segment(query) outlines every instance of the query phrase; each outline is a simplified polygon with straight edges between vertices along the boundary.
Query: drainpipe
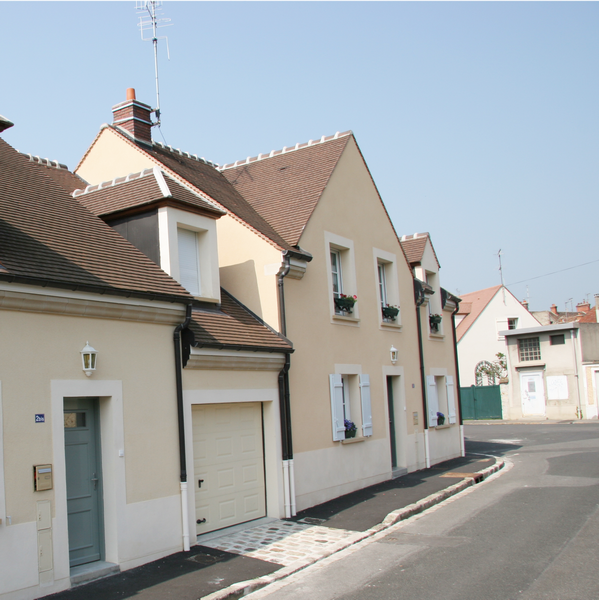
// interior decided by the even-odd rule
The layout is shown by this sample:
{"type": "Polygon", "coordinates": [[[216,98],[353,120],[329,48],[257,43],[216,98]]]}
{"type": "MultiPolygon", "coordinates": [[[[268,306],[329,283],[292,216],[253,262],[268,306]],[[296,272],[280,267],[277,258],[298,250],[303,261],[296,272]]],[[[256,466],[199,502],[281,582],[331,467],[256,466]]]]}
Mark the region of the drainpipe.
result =
{"type": "Polygon", "coordinates": [[[578,365],[578,359],[576,349],[577,341],[580,352],[580,358],[582,362],[582,355],[580,341],[579,329],[572,328],[571,333],[571,338],[574,356],[575,372],[578,400],[578,418],[583,420],[582,402],[581,398],[580,381],[578,365]]]}
{"type": "Polygon", "coordinates": [[[465,451],[464,430],[462,414],[459,369],[457,345],[457,338],[455,322],[455,316],[459,309],[459,302],[457,302],[456,307],[451,316],[452,324],[453,340],[455,364],[456,382],[456,389],[457,403],[459,415],[460,434],[461,442],[461,454],[463,458],[465,455],[465,451]]]}
{"type": "Polygon", "coordinates": [[[183,547],[184,551],[190,551],[188,508],[188,492],[185,444],[184,416],[183,397],[181,343],[181,331],[187,328],[191,319],[192,306],[190,303],[186,308],[186,317],[184,322],[176,326],[174,333],[175,367],[178,417],[179,444],[180,464],[180,484],[183,538],[183,547]]]}
{"type": "Polygon", "coordinates": [[[418,337],[421,382],[422,394],[423,417],[424,433],[424,447],[426,468],[430,468],[430,455],[428,431],[428,415],[426,395],[426,383],[422,336],[422,326],[420,309],[424,302],[424,292],[421,283],[416,279],[414,279],[414,284],[418,337]]]}
{"type": "MultiPolygon", "coordinates": [[[[278,375],[282,447],[285,514],[286,518],[296,515],[294,476],[294,470],[290,405],[289,382],[290,356],[286,353],[284,366],[278,375]]],[[[290,257],[285,250],[283,254],[283,266],[277,277],[278,301],[280,332],[286,337],[286,319],[284,293],[284,279],[290,271],[290,257]]]]}

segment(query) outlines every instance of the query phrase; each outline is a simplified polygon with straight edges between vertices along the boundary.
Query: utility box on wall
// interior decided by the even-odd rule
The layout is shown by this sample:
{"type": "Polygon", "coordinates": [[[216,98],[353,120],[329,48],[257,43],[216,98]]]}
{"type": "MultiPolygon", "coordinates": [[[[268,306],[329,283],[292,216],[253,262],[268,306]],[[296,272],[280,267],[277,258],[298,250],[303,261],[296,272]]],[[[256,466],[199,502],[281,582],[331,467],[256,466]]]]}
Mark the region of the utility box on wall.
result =
{"type": "Polygon", "coordinates": [[[47,464],[45,465],[37,465],[33,467],[34,475],[34,491],[40,491],[50,490],[53,488],[52,473],[52,464],[47,464]]]}

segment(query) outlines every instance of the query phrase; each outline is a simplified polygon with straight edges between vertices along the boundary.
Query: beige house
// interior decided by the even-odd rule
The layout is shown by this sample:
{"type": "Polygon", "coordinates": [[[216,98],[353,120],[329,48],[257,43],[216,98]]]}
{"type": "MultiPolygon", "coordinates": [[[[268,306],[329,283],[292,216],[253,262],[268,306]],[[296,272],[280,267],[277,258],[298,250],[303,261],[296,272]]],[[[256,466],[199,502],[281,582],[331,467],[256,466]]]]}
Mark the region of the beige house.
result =
{"type": "MultiPolygon", "coordinates": [[[[105,124],[76,169],[77,174],[93,185],[122,179],[131,173],[160,170],[169,189],[173,182],[226,213],[216,221],[220,283],[268,325],[293,340],[295,352],[278,375],[283,426],[281,445],[285,515],[397,475],[461,454],[462,438],[454,392],[455,360],[452,350],[451,319],[452,299],[435,300],[447,317],[439,332],[426,331],[423,351],[433,382],[421,382],[418,334],[416,311],[413,274],[352,133],[344,133],[223,166],[152,141],[149,133],[150,107],[137,101],[132,93],[126,102],[114,107],[114,125],[105,124]],[[441,428],[422,411],[428,397],[434,398],[437,382],[442,391],[437,393],[438,402],[447,404],[448,421],[441,428]],[[346,430],[345,420],[355,423],[356,437],[346,430]],[[400,307],[396,315],[384,313],[382,308],[400,307]]],[[[181,222],[176,227],[194,230],[198,245],[207,232],[203,225],[181,222]]],[[[169,206],[158,207],[158,223],[169,220],[169,206]]],[[[161,266],[171,273],[163,260],[163,241],[159,241],[161,266]]],[[[218,302],[217,297],[199,297],[204,302],[218,302]]]]}
{"type": "MultiPolygon", "coordinates": [[[[0,598],[32,599],[68,588],[74,583],[109,572],[127,569],[190,547],[202,525],[216,527],[265,515],[284,516],[285,490],[280,439],[279,373],[292,349],[288,341],[266,325],[218,285],[218,267],[213,230],[221,209],[177,188],[161,190],[168,218],[188,202],[206,230],[206,251],[211,252],[215,277],[206,282],[204,300],[193,296],[162,269],[65,191],[82,183],[61,165],[20,154],[0,139],[0,359],[0,598]],[[223,423],[236,435],[211,441],[223,423]],[[198,486],[200,479],[210,483],[208,491],[198,486]]],[[[166,250],[176,249],[166,231],[161,230],[166,250]]],[[[150,176],[129,183],[146,185],[150,176]]],[[[0,132],[12,124],[0,119],[0,132]]],[[[111,190],[127,192],[116,183],[111,190]]]]}
{"type": "Polygon", "coordinates": [[[459,389],[460,385],[457,363],[455,316],[461,301],[441,287],[439,273],[440,265],[428,232],[401,236],[401,244],[414,275],[417,311],[418,344],[421,357],[422,368],[421,372],[423,401],[427,408],[422,425],[424,436],[427,467],[438,462],[457,456],[456,449],[461,448],[461,454],[465,453],[462,421],[459,409],[459,389]]]}
{"type": "Polygon", "coordinates": [[[564,419],[597,418],[599,395],[599,324],[574,322],[503,331],[507,347],[509,375],[512,382],[509,400],[509,415],[504,418],[517,419],[564,419]]]}

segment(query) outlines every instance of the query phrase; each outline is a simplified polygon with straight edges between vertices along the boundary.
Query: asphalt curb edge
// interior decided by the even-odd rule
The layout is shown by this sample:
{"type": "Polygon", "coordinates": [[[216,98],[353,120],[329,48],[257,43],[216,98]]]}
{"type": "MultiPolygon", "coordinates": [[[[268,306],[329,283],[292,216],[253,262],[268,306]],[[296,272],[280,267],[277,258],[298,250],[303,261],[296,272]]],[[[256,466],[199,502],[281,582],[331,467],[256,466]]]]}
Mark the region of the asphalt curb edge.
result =
{"type": "Polygon", "coordinates": [[[504,467],[506,462],[502,459],[496,458],[495,464],[478,472],[472,477],[466,477],[462,481],[440,491],[430,495],[415,503],[389,513],[382,522],[363,532],[358,532],[332,546],[322,556],[308,560],[299,560],[291,565],[282,568],[268,575],[236,583],[201,598],[198,600],[224,600],[242,595],[246,595],[270,584],[285,578],[361,541],[378,533],[405,519],[422,512],[435,505],[486,479],[504,467]]]}

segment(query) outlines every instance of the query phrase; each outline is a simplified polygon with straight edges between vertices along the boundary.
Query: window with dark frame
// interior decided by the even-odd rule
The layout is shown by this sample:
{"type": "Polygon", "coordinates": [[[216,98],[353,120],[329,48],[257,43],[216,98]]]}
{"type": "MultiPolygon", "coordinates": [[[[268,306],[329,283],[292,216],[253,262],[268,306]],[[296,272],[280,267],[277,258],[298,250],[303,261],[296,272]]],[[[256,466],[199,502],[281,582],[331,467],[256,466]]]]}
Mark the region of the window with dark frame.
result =
{"type": "Polygon", "coordinates": [[[526,338],[518,340],[519,358],[521,362],[528,361],[541,360],[540,346],[539,337],[535,337],[533,338],[526,338]]]}
{"type": "Polygon", "coordinates": [[[565,334],[553,334],[555,335],[550,335],[550,345],[561,345],[565,344],[565,334]]]}

